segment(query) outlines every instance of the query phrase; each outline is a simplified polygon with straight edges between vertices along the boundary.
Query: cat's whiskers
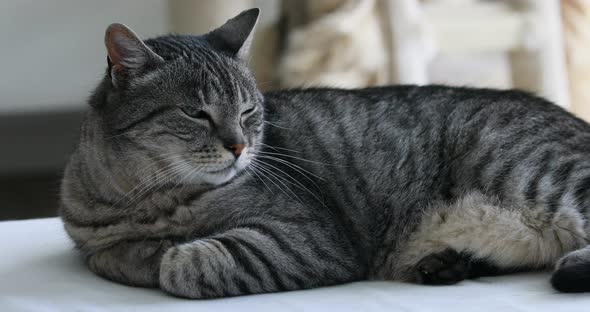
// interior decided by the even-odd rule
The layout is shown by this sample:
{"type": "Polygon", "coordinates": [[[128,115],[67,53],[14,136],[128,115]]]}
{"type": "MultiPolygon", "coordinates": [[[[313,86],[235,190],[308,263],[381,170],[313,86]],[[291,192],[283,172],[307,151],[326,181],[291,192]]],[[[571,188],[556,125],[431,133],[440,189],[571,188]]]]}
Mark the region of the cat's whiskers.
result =
{"type": "Polygon", "coordinates": [[[296,153],[301,153],[303,152],[292,149],[280,147],[272,146],[262,142],[259,142],[253,146],[257,147],[264,146],[265,146],[274,150],[278,152],[280,151],[278,150],[284,150],[296,153]]]}
{"type": "Polygon", "coordinates": [[[129,207],[134,201],[143,195],[144,191],[159,180],[160,178],[159,174],[161,173],[165,175],[174,170],[174,168],[166,166],[158,171],[157,173],[145,180],[140,183],[132,190],[128,192],[122,197],[120,201],[124,199],[125,207],[129,207]]]}
{"type": "MultiPolygon", "coordinates": [[[[167,153],[166,152],[167,156],[162,155],[162,158],[150,164],[145,166],[137,171],[138,172],[145,172],[149,169],[161,164],[160,162],[168,161],[169,160],[173,160],[180,156],[175,152],[171,152],[173,153],[167,153]],[[172,154],[174,155],[169,155],[172,154]]],[[[128,192],[134,191],[137,188],[141,186],[143,184],[149,182],[152,178],[153,180],[154,176],[151,176],[146,179],[141,181],[138,185],[128,192]]],[[[157,174],[163,170],[167,167],[166,163],[163,167],[156,170],[155,174],[157,174]]]]}
{"type": "MultiPolygon", "coordinates": [[[[260,161],[256,161],[257,165],[259,169],[265,172],[270,176],[274,178],[278,182],[285,187],[285,189],[289,191],[297,200],[297,201],[303,205],[305,205],[304,204],[300,197],[287,185],[284,183],[288,183],[297,186],[297,185],[276,173],[271,170],[266,163],[260,161]]],[[[294,198],[290,196],[281,188],[286,195],[290,197],[290,199],[295,200],[294,198]]]]}
{"type": "Polygon", "coordinates": [[[173,188],[175,188],[186,180],[188,179],[188,180],[192,179],[192,177],[202,171],[205,167],[206,166],[197,166],[191,170],[181,179],[175,184],[173,188]]]}
{"type": "Polygon", "coordinates": [[[142,131],[136,130],[129,130],[131,131],[126,131],[118,134],[103,138],[105,140],[110,140],[117,137],[124,136],[124,135],[136,133],[140,132],[142,131]]]}
{"type": "Polygon", "coordinates": [[[308,162],[316,164],[329,166],[346,167],[343,165],[330,164],[312,160],[305,159],[300,157],[290,155],[282,153],[268,152],[263,151],[259,151],[256,153],[261,154],[277,156],[282,156],[291,158],[296,159],[302,161],[308,162]]]}
{"type": "MultiPolygon", "coordinates": [[[[303,190],[304,190],[314,197],[319,202],[324,206],[325,206],[324,202],[313,192],[307,187],[299,181],[289,174],[283,170],[275,166],[265,162],[259,159],[259,163],[262,165],[266,165],[269,170],[274,169],[278,171],[288,178],[292,180],[294,182],[291,182],[285,178],[281,177],[287,182],[303,190]]],[[[322,191],[321,190],[318,185],[314,183],[318,189],[318,190],[322,191]]],[[[280,176],[278,173],[276,175],[280,176]]]]}
{"type": "MultiPolygon", "coordinates": [[[[271,165],[272,164],[264,163],[268,166],[270,166],[282,172],[297,183],[299,185],[314,197],[323,204],[323,201],[318,198],[318,196],[308,188],[304,186],[301,182],[297,180],[293,177],[282,170],[276,167],[271,165]]],[[[296,168],[290,166],[290,164],[285,162],[284,164],[290,167],[301,175],[306,179],[311,182],[318,191],[321,192],[321,189],[317,183],[307,175],[296,168]]],[[[270,159],[271,160],[280,162],[280,159],[270,159]]],[[[266,156],[261,156],[259,155],[258,157],[269,159],[269,158],[264,157],[266,156]]],[[[262,162],[262,159],[258,161],[262,162]]]]}
{"type": "MultiPolygon", "coordinates": [[[[131,194],[138,189],[156,179],[158,174],[168,169],[167,165],[162,168],[158,169],[153,176],[148,177],[147,179],[143,180],[130,190],[126,192],[123,196],[112,205],[112,207],[114,207],[122,201],[126,199],[131,194]]],[[[153,167],[159,163],[157,162],[148,165],[137,171],[140,172],[144,172],[148,169],[153,167]]],[[[177,155],[173,155],[166,158],[167,160],[171,160],[178,156],[177,155]]]]}
{"type": "Polygon", "coordinates": [[[261,155],[257,155],[257,157],[270,160],[272,161],[279,162],[289,167],[294,170],[298,173],[300,174],[312,183],[313,183],[315,187],[319,190],[321,189],[319,187],[315,181],[309,177],[309,175],[315,177],[320,180],[325,181],[324,179],[316,175],[297,165],[282,159],[276,157],[270,156],[261,155]]]}
{"type": "Polygon", "coordinates": [[[269,191],[270,193],[274,195],[274,193],[272,190],[264,180],[265,179],[261,178],[259,174],[257,173],[255,168],[253,167],[245,167],[244,170],[251,176],[252,176],[249,171],[251,170],[254,175],[262,182],[269,191]]]}
{"type": "Polygon", "coordinates": [[[129,205],[136,201],[138,199],[143,197],[151,192],[155,192],[158,190],[175,176],[180,173],[189,168],[189,166],[185,164],[175,168],[171,168],[167,173],[162,175],[159,179],[150,184],[140,191],[134,197],[129,200],[129,205]]]}
{"type": "MultiPolygon", "coordinates": [[[[269,155],[265,155],[259,153],[254,156],[256,157],[263,158],[274,161],[282,163],[287,166],[293,169],[303,176],[312,183],[313,183],[316,188],[321,192],[321,189],[313,179],[311,179],[308,175],[312,176],[323,181],[326,181],[319,176],[290,161],[273,156],[269,155]]],[[[278,149],[278,148],[261,142],[258,144],[271,148],[278,149]]],[[[294,150],[284,148],[282,149],[298,152],[294,150]]],[[[276,154],[282,154],[281,152],[276,154]]]]}
{"type": "MultiPolygon", "coordinates": [[[[169,152],[154,156],[147,156],[153,160],[153,162],[152,163],[145,166],[139,170],[137,171],[140,172],[144,172],[154,167],[155,166],[160,165],[162,161],[163,162],[170,160],[172,160],[179,155],[178,154],[177,152],[169,152]]],[[[141,153],[137,153],[132,155],[127,155],[126,159],[127,158],[130,158],[138,156],[141,153]]]]}
{"type": "Polygon", "coordinates": [[[152,190],[156,186],[162,187],[162,182],[191,167],[191,165],[186,163],[182,164],[176,163],[172,163],[161,170],[155,173],[153,177],[150,177],[149,181],[142,186],[132,197],[127,200],[127,206],[131,205],[135,201],[143,196],[152,190]]]}
{"type": "Polygon", "coordinates": [[[186,163],[174,162],[167,166],[166,170],[155,173],[151,180],[151,185],[158,184],[162,184],[165,180],[174,176],[180,174],[189,169],[193,167],[193,165],[186,163]]]}
{"type": "Polygon", "coordinates": [[[285,130],[292,130],[292,128],[289,128],[277,125],[271,122],[265,120],[263,121],[264,123],[277,128],[285,130]]]}
{"type": "MultiPolygon", "coordinates": [[[[261,165],[253,161],[251,164],[253,168],[257,169],[258,173],[264,177],[275,186],[291,200],[295,200],[291,195],[286,192],[283,188],[278,185],[275,181],[276,179],[279,183],[280,181],[271,173],[273,172],[268,172],[268,169],[263,168],[261,165]],[[274,178],[275,180],[271,179],[274,178]]],[[[281,182],[281,184],[283,184],[284,185],[285,184],[281,182]]]]}
{"type": "Polygon", "coordinates": [[[323,181],[326,181],[323,178],[313,173],[294,163],[290,161],[273,156],[261,154],[257,154],[254,156],[258,157],[270,159],[276,161],[281,162],[294,169],[298,171],[302,171],[323,181]]]}

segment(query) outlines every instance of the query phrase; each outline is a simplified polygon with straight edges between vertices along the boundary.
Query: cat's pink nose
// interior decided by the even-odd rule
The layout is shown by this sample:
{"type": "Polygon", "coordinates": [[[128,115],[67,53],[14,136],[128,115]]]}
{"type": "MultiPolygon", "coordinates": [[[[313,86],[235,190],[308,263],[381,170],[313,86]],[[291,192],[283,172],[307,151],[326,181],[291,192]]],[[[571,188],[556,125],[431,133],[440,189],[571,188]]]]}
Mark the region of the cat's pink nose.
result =
{"type": "Polygon", "coordinates": [[[233,145],[229,145],[228,148],[234,154],[237,159],[241,154],[246,145],[244,144],[231,144],[233,145]]]}

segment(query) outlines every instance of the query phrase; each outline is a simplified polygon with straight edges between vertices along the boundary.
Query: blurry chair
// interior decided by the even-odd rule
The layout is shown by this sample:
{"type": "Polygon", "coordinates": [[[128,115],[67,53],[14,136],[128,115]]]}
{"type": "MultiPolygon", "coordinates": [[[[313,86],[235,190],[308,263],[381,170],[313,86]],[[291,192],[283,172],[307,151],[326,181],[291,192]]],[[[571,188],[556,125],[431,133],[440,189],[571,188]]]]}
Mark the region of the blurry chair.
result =
{"type": "Polygon", "coordinates": [[[440,0],[384,0],[381,4],[386,22],[391,56],[390,77],[394,83],[429,84],[428,65],[436,53],[505,52],[509,54],[513,87],[531,91],[548,98],[565,107],[569,106],[568,87],[563,45],[559,0],[516,0],[512,1],[440,0]]]}
{"type": "Polygon", "coordinates": [[[562,0],[562,14],[564,29],[564,36],[567,64],[568,68],[570,97],[572,111],[587,121],[590,121],[590,87],[590,52],[590,1],[586,0],[562,0]]]}

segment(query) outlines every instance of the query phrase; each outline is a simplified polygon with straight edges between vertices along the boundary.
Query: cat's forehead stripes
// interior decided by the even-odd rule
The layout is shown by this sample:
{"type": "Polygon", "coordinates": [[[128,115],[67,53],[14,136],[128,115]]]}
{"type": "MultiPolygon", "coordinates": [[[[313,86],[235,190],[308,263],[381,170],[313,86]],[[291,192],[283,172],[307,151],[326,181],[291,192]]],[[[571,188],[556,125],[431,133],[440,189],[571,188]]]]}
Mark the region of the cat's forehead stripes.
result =
{"type": "MultiPolygon", "coordinates": [[[[174,92],[173,88],[178,87],[180,92],[187,92],[188,98],[182,101],[187,105],[220,106],[226,106],[224,111],[233,110],[229,108],[238,106],[243,103],[248,103],[252,98],[251,91],[241,80],[248,78],[236,62],[225,56],[210,52],[203,48],[193,46],[189,54],[184,48],[181,55],[175,59],[165,58],[169,65],[168,68],[153,70],[132,80],[132,86],[136,88],[154,86],[163,91],[174,92]]],[[[163,47],[157,47],[153,49],[160,52],[163,47]]]]}

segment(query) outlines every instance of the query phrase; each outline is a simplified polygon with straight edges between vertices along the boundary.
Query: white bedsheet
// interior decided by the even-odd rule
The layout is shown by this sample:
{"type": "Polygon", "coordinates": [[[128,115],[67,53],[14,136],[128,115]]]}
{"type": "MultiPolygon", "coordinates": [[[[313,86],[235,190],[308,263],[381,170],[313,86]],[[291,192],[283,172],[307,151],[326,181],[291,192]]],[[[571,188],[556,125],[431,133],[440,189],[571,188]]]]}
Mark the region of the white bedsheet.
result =
{"type": "Polygon", "coordinates": [[[156,290],[126,287],[102,279],[87,271],[68,239],[58,219],[40,219],[36,220],[0,222],[0,311],[189,311],[389,311],[552,311],[574,311],[579,312],[590,311],[590,294],[558,294],[548,284],[549,273],[521,274],[507,277],[489,278],[463,282],[453,286],[432,287],[390,282],[363,282],[312,290],[201,301],[175,298],[156,290]]]}

